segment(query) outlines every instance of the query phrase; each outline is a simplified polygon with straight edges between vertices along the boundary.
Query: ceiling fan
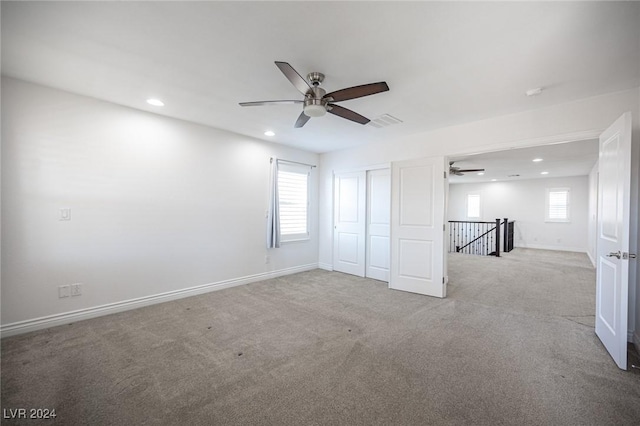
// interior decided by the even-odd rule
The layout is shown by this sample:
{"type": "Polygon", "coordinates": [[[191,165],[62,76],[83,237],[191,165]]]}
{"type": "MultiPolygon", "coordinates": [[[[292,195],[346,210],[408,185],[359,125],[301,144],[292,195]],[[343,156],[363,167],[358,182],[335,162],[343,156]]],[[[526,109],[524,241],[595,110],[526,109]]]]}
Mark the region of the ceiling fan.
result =
{"type": "Polygon", "coordinates": [[[276,61],[276,65],[285,76],[304,96],[304,100],[285,100],[246,102],[240,103],[241,107],[286,104],[303,104],[303,110],[293,127],[298,128],[303,127],[311,117],[321,117],[327,112],[363,125],[369,123],[369,119],[355,112],[334,103],[384,92],[390,90],[386,82],[381,82],[361,85],[343,89],[328,93],[320,87],[325,77],[322,73],[316,72],[308,73],[306,81],[289,63],[276,61]]]}
{"type": "Polygon", "coordinates": [[[453,166],[454,162],[455,161],[450,161],[449,164],[450,167],[449,170],[450,175],[464,176],[464,173],[476,172],[482,172],[486,170],[484,169],[462,169],[458,167],[453,166]]]}

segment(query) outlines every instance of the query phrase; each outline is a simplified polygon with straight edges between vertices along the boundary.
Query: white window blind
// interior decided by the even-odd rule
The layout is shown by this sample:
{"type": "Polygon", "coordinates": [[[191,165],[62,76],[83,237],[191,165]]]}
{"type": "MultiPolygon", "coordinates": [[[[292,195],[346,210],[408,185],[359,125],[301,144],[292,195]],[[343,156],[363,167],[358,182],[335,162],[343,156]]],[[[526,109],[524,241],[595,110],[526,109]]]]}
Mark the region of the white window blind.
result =
{"type": "Polygon", "coordinates": [[[570,216],[569,215],[570,210],[569,197],[570,192],[568,188],[552,188],[547,190],[546,216],[546,220],[549,221],[565,222],[569,221],[570,216]]]}
{"type": "Polygon", "coordinates": [[[480,218],[480,194],[467,194],[467,218],[480,218]]]}
{"type": "Polygon", "coordinates": [[[309,170],[303,167],[299,168],[290,166],[282,167],[278,171],[278,182],[280,225],[281,236],[283,241],[308,238],[309,234],[308,229],[308,197],[309,191],[308,186],[309,170]]]}

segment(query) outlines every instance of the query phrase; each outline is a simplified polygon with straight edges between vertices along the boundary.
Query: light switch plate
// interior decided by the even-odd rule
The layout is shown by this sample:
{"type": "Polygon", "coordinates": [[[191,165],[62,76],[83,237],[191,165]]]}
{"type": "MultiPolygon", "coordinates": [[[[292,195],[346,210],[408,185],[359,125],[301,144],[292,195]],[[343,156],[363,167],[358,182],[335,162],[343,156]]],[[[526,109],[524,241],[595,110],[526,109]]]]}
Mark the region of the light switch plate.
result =
{"type": "Polygon", "coordinates": [[[70,296],[70,285],[62,285],[58,287],[59,297],[60,298],[65,298],[70,296]]]}

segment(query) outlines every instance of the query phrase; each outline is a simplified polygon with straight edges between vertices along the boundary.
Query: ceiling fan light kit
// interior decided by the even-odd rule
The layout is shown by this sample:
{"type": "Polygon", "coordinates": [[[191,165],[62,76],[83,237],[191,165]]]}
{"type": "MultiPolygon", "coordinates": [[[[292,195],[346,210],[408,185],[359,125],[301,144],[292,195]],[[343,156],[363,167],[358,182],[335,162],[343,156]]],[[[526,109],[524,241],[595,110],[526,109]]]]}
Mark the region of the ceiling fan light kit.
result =
{"type": "Polygon", "coordinates": [[[320,117],[325,115],[327,111],[326,107],[322,105],[314,104],[309,104],[305,106],[303,110],[305,115],[312,118],[313,117],[320,117]]]}
{"type": "Polygon", "coordinates": [[[327,111],[326,102],[322,102],[322,100],[310,99],[305,100],[304,104],[303,113],[309,117],[320,117],[325,115],[327,111]]]}
{"type": "Polygon", "coordinates": [[[290,100],[243,102],[239,105],[244,106],[258,106],[282,104],[303,103],[303,109],[294,126],[298,128],[303,127],[310,118],[323,116],[328,112],[332,114],[363,125],[369,123],[369,119],[353,111],[335,104],[332,102],[339,102],[380,93],[390,90],[386,82],[381,82],[362,85],[339,90],[327,94],[323,88],[319,87],[325,77],[322,73],[316,72],[309,73],[306,80],[290,65],[285,62],[275,61],[276,65],[297,90],[304,95],[304,100],[290,100]]]}

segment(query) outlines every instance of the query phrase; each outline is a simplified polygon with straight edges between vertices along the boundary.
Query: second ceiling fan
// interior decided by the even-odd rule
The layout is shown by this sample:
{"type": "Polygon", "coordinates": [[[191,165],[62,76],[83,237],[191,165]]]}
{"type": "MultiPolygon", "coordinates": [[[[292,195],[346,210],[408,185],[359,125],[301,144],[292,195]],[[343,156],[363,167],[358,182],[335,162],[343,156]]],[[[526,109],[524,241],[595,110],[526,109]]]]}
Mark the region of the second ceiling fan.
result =
{"type": "Polygon", "coordinates": [[[449,166],[450,166],[449,171],[449,173],[453,175],[462,176],[466,173],[475,172],[484,172],[485,170],[484,168],[480,169],[463,169],[460,167],[453,166],[454,162],[455,161],[450,161],[449,166]]]}
{"type": "Polygon", "coordinates": [[[390,90],[386,82],[380,82],[351,87],[328,93],[319,86],[324,81],[324,74],[317,72],[308,73],[306,81],[289,63],[276,61],[275,64],[296,89],[304,95],[304,100],[283,100],[248,102],[241,102],[240,106],[256,106],[286,104],[303,104],[303,110],[293,127],[299,128],[303,127],[311,117],[322,117],[327,112],[363,125],[369,123],[369,119],[355,112],[334,103],[384,92],[390,90]]]}

